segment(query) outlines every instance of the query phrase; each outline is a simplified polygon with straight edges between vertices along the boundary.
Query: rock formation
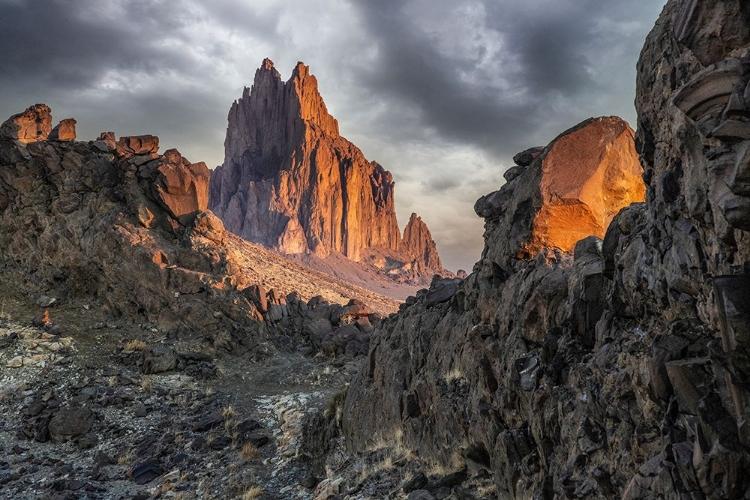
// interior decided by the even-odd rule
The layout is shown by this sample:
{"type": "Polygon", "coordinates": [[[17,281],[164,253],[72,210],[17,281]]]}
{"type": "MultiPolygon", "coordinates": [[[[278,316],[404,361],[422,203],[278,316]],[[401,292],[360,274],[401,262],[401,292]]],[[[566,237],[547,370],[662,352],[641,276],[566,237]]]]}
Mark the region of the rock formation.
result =
{"type": "Polygon", "coordinates": [[[77,120],[70,118],[59,121],[61,122],[52,129],[48,137],[49,140],[53,140],[68,141],[75,140],[76,136],[76,126],[77,120]]]}
{"type": "Polygon", "coordinates": [[[627,123],[615,116],[588,120],[563,133],[541,152],[537,147],[520,153],[513,159],[526,163],[529,150],[538,154],[533,159],[537,164],[530,169],[520,165],[506,173],[507,184],[501,189],[478,200],[475,209],[479,215],[488,219],[488,224],[499,224],[498,229],[487,232],[500,236],[496,242],[488,242],[487,252],[523,258],[532,257],[543,248],[557,248],[565,252],[572,252],[576,242],[590,235],[602,238],[611,220],[621,208],[644,199],[645,187],[641,178],[642,170],[635,150],[634,133],[627,123]],[[507,213],[513,217],[503,217],[507,213]]]}
{"type": "Polygon", "coordinates": [[[24,143],[46,140],[52,129],[52,121],[50,108],[44,104],[35,104],[21,113],[14,115],[4,122],[0,127],[0,138],[4,138],[15,139],[24,143]]]}
{"type": "Polygon", "coordinates": [[[31,140],[32,123],[42,123],[38,130],[49,130],[51,119],[47,105],[37,105],[5,122],[1,128],[4,132],[20,125],[22,131],[0,137],[0,263],[7,273],[17,273],[19,287],[38,293],[53,289],[60,297],[91,297],[115,317],[149,322],[170,333],[206,335],[216,345],[236,345],[259,340],[264,332],[262,313],[239,291],[248,285],[234,270],[225,248],[220,245],[225,231],[220,220],[207,211],[209,171],[204,163],[192,164],[174,150],[158,155],[158,138],[151,136],[114,138],[114,134],[103,134],[101,141],[81,142],[70,140],[38,140],[46,134],[37,131],[37,140],[31,140]]]}
{"type": "MultiPolygon", "coordinates": [[[[485,250],[473,273],[459,285],[437,283],[373,333],[369,360],[350,387],[345,401],[343,429],[351,449],[363,449],[375,440],[403,434],[403,445],[444,464],[460,458],[471,471],[486,469],[494,475],[498,498],[742,498],[750,494],[750,434],[747,423],[750,418],[750,311],[748,307],[750,256],[747,132],[750,35],[750,9],[742,1],[709,2],[670,0],[644,46],[638,66],[636,142],[647,186],[646,201],[622,209],[607,228],[604,240],[589,236],[576,244],[572,255],[558,249],[542,249],[533,260],[518,260],[518,248],[528,240],[510,227],[528,232],[533,225],[515,192],[495,193],[478,204],[478,212],[486,218],[485,250]]],[[[536,178],[541,190],[543,160],[537,158],[518,179],[536,178]]]]}
{"type": "Polygon", "coordinates": [[[410,219],[405,228],[403,234],[401,250],[407,255],[413,259],[414,266],[421,275],[432,270],[441,270],[442,266],[436,245],[427,226],[416,213],[412,213],[410,219]]]}
{"type": "MultiPolygon", "coordinates": [[[[401,237],[394,208],[394,183],[392,175],[377,163],[368,161],[357,147],[339,135],[338,123],[329,113],[318,91],[317,80],[302,63],[298,63],[288,81],[284,83],[270,60],[266,58],[256,73],[252,89],[245,88],[242,98],[233,104],[229,113],[224,162],[212,175],[209,206],[224,222],[227,229],[249,240],[288,254],[310,253],[322,258],[337,252],[357,262],[371,249],[388,252],[406,251],[406,258],[419,255],[429,242],[414,241],[415,247],[406,247],[401,237]]],[[[430,263],[420,262],[420,269],[429,269],[432,274],[443,269],[432,267],[434,259],[430,263]]]]}

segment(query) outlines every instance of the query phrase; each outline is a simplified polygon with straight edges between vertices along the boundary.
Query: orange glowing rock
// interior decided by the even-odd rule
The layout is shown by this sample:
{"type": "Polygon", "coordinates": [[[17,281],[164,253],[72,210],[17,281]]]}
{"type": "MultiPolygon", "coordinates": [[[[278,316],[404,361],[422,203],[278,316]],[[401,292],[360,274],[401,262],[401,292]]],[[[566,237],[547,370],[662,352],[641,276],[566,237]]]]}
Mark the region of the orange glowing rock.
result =
{"type": "Polygon", "coordinates": [[[609,224],[620,209],[645,198],[645,186],[641,176],[643,172],[634,144],[634,132],[625,121],[617,117],[590,118],[562,134],[551,143],[526,167],[514,167],[514,174],[502,188],[481,198],[475,206],[475,212],[487,220],[485,239],[494,242],[485,249],[485,256],[499,263],[512,259],[530,259],[544,249],[557,249],[571,254],[577,242],[589,236],[603,237],[609,224]]]}
{"type": "Polygon", "coordinates": [[[634,145],[634,132],[626,122],[616,117],[598,118],[585,126],[559,138],[551,146],[542,160],[540,189],[543,204],[534,219],[531,239],[520,249],[520,253],[535,254],[543,248],[557,248],[571,253],[577,241],[592,235],[602,238],[609,224],[620,209],[633,203],[643,201],[645,197],[645,186],[641,176],[643,172],[634,145]]]}

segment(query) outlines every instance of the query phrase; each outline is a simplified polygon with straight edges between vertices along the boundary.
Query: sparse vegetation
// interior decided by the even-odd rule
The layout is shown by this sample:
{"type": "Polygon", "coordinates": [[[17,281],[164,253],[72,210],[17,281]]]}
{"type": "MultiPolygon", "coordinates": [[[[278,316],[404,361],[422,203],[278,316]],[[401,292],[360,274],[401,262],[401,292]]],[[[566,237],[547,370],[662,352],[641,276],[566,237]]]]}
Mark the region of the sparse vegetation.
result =
{"type": "Polygon", "coordinates": [[[445,375],[445,382],[449,384],[454,381],[458,381],[460,382],[465,380],[466,378],[462,370],[457,366],[453,366],[451,370],[445,375]]]}
{"type": "Polygon", "coordinates": [[[141,389],[145,392],[151,392],[152,388],[152,378],[147,376],[142,376],[141,379],[140,385],[141,389]]]}
{"type": "Polygon", "coordinates": [[[245,491],[243,495],[243,500],[253,500],[259,498],[263,494],[263,489],[259,486],[253,486],[245,491]]]}
{"type": "Polygon", "coordinates": [[[334,416],[339,419],[342,411],[345,399],[348,389],[348,385],[343,388],[335,393],[332,397],[328,403],[324,412],[324,416],[328,418],[334,416]]]}
{"type": "Polygon", "coordinates": [[[138,339],[133,339],[126,343],[124,349],[127,351],[142,351],[147,345],[145,341],[138,339]]]}
{"type": "Polygon", "coordinates": [[[125,466],[129,465],[132,461],[133,460],[133,456],[132,452],[128,452],[121,455],[117,458],[117,464],[121,466],[125,466]]]}

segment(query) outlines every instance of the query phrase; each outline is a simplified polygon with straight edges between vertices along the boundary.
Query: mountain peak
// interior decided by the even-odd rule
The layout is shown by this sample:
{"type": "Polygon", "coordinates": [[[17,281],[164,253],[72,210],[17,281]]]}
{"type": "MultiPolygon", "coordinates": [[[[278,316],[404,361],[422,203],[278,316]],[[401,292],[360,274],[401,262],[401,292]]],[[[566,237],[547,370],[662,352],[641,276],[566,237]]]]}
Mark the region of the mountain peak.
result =
{"type": "Polygon", "coordinates": [[[283,82],[269,60],[265,60],[250,91],[232,105],[225,144],[226,154],[224,164],[215,170],[211,182],[210,207],[224,222],[228,229],[245,238],[287,254],[312,254],[322,259],[337,253],[356,261],[364,260],[371,251],[397,253],[403,263],[422,262],[421,254],[430,254],[429,262],[438,265],[423,274],[431,276],[442,268],[429,232],[421,219],[411,224],[409,245],[404,245],[396,218],[394,203],[394,184],[392,175],[375,162],[368,161],[357,147],[339,136],[337,119],[330,115],[318,89],[318,81],[305,64],[298,61],[288,81],[283,82]],[[424,236],[430,239],[424,243],[416,240],[424,236]]]}

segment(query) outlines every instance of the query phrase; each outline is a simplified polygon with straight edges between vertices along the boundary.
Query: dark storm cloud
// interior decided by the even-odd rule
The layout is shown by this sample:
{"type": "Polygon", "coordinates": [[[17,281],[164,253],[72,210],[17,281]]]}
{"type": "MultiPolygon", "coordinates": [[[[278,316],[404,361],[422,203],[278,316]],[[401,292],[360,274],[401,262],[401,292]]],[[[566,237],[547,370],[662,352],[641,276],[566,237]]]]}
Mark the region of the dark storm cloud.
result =
{"type": "MultiPolygon", "coordinates": [[[[560,1],[531,0],[526,2],[487,0],[473,3],[485,13],[478,28],[502,41],[503,47],[485,67],[500,71],[505,87],[482,72],[474,83],[461,78],[462,72],[476,67],[488,51],[486,46],[478,46],[472,51],[445,53],[430,29],[416,24],[414,16],[408,12],[409,3],[397,0],[358,3],[362,21],[378,48],[378,54],[370,70],[362,73],[359,83],[376,95],[387,96],[399,106],[410,106],[418,109],[422,126],[434,128],[444,140],[471,143],[505,157],[534,140],[548,139],[591,114],[629,113],[628,120],[634,115],[632,104],[637,50],[659,13],[653,0],[637,0],[626,5],[614,0],[560,1]],[[616,66],[600,67],[627,45],[626,61],[618,57],[616,66]],[[627,81],[627,95],[622,95],[622,80],[627,81]],[[604,99],[610,103],[609,108],[596,105],[604,99]]],[[[441,8],[455,3],[437,0],[429,3],[430,8],[441,8]]],[[[397,135],[399,128],[383,123],[383,129],[397,135]]],[[[468,30],[469,26],[457,24],[455,30],[468,30]]]]}

